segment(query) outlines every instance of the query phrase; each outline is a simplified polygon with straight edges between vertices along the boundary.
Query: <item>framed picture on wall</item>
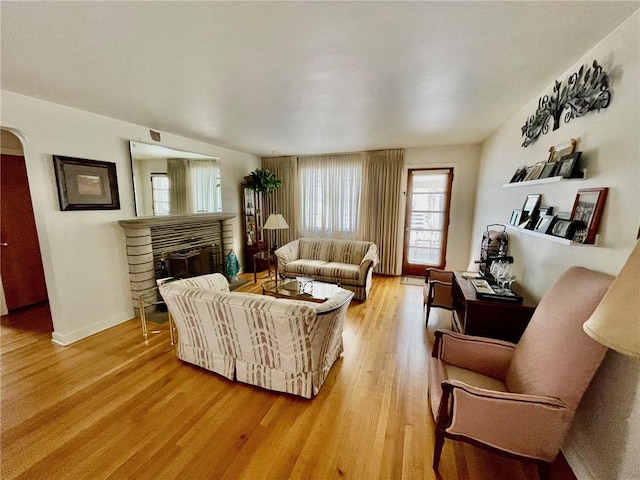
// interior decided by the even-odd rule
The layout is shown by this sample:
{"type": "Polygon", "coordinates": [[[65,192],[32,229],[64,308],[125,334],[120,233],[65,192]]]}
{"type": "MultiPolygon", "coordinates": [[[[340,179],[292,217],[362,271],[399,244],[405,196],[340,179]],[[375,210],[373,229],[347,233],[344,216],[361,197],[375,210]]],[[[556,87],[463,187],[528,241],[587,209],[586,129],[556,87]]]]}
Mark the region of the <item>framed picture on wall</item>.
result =
{"type": "Polygon", "coordinates": [[[571,220],[577,222],[582,222],[581,228],[576,229],[573,240],[580,243],[589,244],[594,244],[609,188],[603,187],[601,188],[590,188],[578,190],[571,214],[571,220]]]}
{"type": "Polygon", "coordinates": [[[60,207],[61,211],[84,210],[101,210],[120,209],[120,204],[115,163],[54,155],[53,159],[60,207]]]}

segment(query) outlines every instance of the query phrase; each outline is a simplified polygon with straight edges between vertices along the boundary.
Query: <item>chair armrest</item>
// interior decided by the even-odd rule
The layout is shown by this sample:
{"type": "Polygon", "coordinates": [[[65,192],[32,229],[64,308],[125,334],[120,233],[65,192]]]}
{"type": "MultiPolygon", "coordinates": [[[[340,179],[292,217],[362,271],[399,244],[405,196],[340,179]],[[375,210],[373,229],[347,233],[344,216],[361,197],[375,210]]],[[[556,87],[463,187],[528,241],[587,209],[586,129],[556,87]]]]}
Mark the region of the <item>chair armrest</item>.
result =
{"type": "Polygon", "coordinates": [[[432,352],[432,356],[452,365],[476,372],[503,381],[511,362],[516,345],[510,342],[461,334],[447,330],[436,330],[435,335],[435,340],[432,352]]]}
{"type": "Polygon", "coordinates": [[[299,240],[294,240],[281,247],[274,252],[275,255],[279,264],[283,266],[292,261],[299,259],[299,240]]]}
{"type": "Polygon", "coordinates": [[[443,394],[439,411],[437,429],[454,436],[458,435],[478,441],[490,446],[516,454],[549,461],[554,459],[561,445],[573,414],[565,403],[557,398],[513,393],[492,391],[471,386],[459,381],[451,380],[442,382],[443,394]]]}
{"type": "Polygon", "coordinates": [[[194,288],[200,288],[224,292],[230,292],[229,284],[226,278],[221,273],[215,273],[213,274],[209,274],[193,277],[186,278],[164,284],[160,286],[160,291],[162,291],[162,287],[169,284],[175,286],[179,285],[194,288]]]}

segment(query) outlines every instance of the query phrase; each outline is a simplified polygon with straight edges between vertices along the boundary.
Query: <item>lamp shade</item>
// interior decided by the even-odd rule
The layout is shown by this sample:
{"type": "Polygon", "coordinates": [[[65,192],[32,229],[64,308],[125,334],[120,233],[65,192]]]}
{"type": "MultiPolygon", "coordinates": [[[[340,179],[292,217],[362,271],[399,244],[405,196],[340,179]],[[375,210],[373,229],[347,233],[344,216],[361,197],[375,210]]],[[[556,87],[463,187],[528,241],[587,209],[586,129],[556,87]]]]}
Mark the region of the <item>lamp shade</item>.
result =
{"type": "Polygon", "coordinates": [[[595,340],[604,345],[619,352],[640,359],[640,242],[638,242],[621,271],[590,318],[584,323],[583,328],[586,333],[595,340]]]}
{"type": "Polygon", "coordinates": [[[289,227],[285,220],[281,214],[270,214],[266,222],[263,227],[264,229],[271,230],[284,229],[288,229],[289,227]]]}

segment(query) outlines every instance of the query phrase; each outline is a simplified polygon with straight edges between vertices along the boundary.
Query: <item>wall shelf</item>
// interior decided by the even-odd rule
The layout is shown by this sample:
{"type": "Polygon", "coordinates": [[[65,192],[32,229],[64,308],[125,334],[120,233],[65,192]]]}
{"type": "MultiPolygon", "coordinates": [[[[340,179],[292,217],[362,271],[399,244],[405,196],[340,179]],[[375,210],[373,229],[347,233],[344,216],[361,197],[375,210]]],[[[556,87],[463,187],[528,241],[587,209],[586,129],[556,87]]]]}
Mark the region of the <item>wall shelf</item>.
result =
{"type": "Polygon", "coordinates": [[[565,178],[561,176],[557,176],[540,179],[509,183],[503,184],[502,187],[505,188],[509,188],[525,186],[546,184],[557,183],[563,181],[578,180],[582,180],[586,179],[586,169],[581,171],[582,175],[581,177],[565,178]]]}
{"type": "Polygon", "coordinates": [[[572,241],[568,239],[546,234],[541,233],[526,229],[517,227],[510,225],[506,225],[507,231],[522,233],[522,234],[539,238],[554,242],[559,243],[566,246],[595,246],[591,244],[584,244],[572,241]]]}

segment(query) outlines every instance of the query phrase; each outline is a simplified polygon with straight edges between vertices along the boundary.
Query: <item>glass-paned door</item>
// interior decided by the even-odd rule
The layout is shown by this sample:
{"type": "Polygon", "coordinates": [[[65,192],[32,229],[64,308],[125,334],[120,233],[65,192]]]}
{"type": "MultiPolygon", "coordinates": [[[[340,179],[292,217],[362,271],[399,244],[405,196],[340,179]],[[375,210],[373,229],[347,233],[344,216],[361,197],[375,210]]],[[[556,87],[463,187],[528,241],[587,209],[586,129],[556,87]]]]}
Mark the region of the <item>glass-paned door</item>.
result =
{"type": "Polygon", "coordinates": [[[403,252],[403,275],[412,275],[423,276],[427,267],[445,268],[446,250],[452,184],[453,180],[453,168],[446,169],[410,169],[408,173],[404,247],[403,252]]]}

